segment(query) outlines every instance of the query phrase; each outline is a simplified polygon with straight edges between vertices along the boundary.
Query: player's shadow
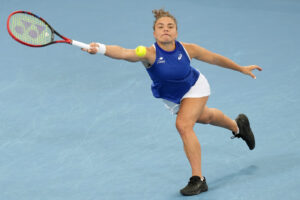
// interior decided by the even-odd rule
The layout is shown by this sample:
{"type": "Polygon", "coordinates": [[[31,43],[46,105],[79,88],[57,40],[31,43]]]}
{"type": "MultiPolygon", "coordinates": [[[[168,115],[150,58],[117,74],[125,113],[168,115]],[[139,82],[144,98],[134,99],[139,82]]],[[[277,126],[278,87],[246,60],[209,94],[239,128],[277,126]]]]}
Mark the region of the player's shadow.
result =
{"type": "Polygon", "coordinates": [[[209,183],[209,190],[214,190],[219,188],[220,187],[224,187],[224,185],[229,184],[231,184],[231,180],[236,179],[234,178],[239,177],[245,175],[251,175],[255,173],[257,171],[258,167],[254,165],[251,165],[247,167],[233,173],[229,174],[228,174],[213,181],[209,183]]]}

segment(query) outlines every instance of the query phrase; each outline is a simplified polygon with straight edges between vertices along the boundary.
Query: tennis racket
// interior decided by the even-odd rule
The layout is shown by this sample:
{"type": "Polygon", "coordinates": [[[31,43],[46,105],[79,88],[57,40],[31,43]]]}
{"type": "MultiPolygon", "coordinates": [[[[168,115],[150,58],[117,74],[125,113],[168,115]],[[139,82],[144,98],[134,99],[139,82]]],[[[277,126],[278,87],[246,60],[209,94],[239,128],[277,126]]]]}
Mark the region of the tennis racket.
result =
{"type": "Polygon", "coordinates": [[[90,47],[89,45],[78,41],[72,40],[60,34],[55,30],[42,18],[30,12],[24,11],[15,11],[8,16],[7,23],[7,28],[8,32],[13,39],[25,45],[32,47],[44,47],[52,44],[61,43],[65,43],[77,46],[82,48],[89,49],[90,47]],[[58,40],[54,41],[54,37],[55,35],[59,36],[63,40],[58,40]]]}

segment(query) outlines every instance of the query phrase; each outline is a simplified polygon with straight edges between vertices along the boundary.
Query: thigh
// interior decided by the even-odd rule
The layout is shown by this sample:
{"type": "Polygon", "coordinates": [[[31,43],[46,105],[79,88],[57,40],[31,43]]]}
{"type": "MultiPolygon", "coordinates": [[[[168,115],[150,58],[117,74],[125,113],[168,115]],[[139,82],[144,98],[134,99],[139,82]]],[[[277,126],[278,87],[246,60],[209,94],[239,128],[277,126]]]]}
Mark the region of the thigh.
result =
{"type": "Polygon", "coordinates": [[[208,96],[204,97],[198,98],[186,98],[181,101],[180,107],[179,111],[177,115],[177,120],[183,120],[192,124],[193,125],[194,125],[203,112],[205,108],[207,100],[208,100],[208,96]]]}

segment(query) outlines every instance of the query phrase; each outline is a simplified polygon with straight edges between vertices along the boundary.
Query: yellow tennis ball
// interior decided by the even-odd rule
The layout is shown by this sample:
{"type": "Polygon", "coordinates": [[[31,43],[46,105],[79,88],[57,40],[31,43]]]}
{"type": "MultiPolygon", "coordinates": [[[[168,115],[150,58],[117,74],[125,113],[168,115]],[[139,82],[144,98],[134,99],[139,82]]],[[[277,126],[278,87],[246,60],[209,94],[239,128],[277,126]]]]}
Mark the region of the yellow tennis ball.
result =
{"type": "Polygon", "coordinates": [[[143,46],[138,46],[135,50],[136,55],[139,57],[144,57],[146,54],[146,48],[143,46]]]}

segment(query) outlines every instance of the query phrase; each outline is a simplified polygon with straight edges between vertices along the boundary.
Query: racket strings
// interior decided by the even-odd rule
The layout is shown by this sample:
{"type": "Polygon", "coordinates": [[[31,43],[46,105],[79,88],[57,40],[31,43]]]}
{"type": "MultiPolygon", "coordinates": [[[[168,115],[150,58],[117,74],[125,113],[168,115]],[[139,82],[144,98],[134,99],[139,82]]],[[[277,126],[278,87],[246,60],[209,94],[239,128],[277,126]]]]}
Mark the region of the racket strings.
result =
{"type": "Polygon", "coordinates": [[[12,16],[9,22],[9,27],[11,31],[12,34],[18,39],[26,43],[33,45],[44,45],[49,43],[52,42],[53,38],[51,29],[43,21],[36,17],[23,13],[17,13],[12,16]]]}

